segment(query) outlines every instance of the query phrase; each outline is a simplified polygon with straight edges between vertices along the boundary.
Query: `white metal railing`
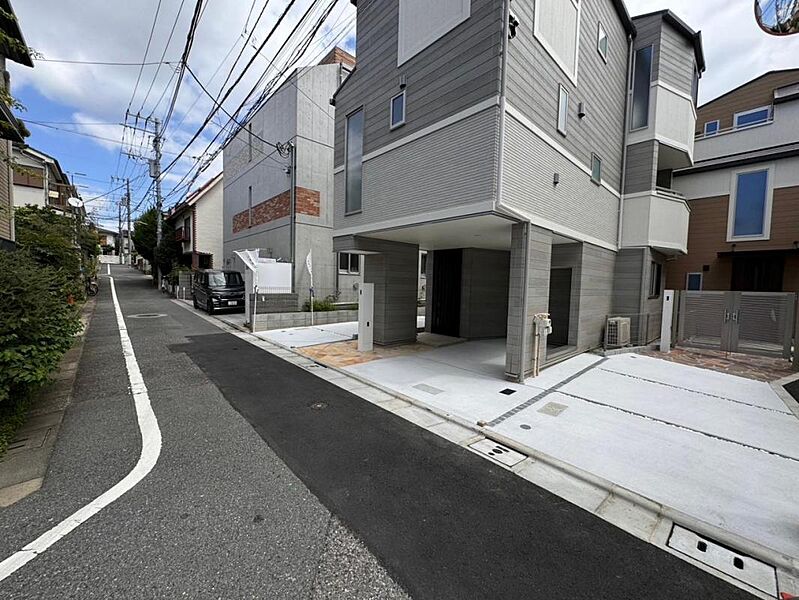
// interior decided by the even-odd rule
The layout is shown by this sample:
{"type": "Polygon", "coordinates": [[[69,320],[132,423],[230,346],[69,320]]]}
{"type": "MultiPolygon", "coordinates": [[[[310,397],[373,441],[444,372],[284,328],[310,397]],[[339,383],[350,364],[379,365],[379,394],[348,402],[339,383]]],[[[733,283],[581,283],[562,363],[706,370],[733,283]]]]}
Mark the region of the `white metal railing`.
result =
{"type": "Polygon", "coordinates": [[[695,141],[704,140],[702,139],[712,138],[744,130],[752,129],[772,124],[774,120],[773,116],[764,121],[740,126],[735,126],[718,130],[714,132],[697,134],[695,137],[695,141]]]}
{"type": "Polygon", "coordinates": [[[661,195],[669,197],[672,197],[677,199],[684,200],[685,198],[684,194],[676,190],[659,186],[656,187],[656,192],[661,195]]]}

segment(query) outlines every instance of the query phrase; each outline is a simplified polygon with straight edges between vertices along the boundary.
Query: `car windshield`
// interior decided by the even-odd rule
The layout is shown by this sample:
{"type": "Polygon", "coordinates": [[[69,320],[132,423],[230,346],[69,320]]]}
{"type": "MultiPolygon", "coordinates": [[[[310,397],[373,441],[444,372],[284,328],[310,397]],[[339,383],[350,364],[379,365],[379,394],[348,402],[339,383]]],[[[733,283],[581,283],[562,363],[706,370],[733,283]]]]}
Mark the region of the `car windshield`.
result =
{"type": "Polygon", "coordinates": [[[227,273],[219,272],[213,272],[208,274],[209,287],[234,287],[243,285],[243,280],[239,272],[234,272],[227,273]]]}

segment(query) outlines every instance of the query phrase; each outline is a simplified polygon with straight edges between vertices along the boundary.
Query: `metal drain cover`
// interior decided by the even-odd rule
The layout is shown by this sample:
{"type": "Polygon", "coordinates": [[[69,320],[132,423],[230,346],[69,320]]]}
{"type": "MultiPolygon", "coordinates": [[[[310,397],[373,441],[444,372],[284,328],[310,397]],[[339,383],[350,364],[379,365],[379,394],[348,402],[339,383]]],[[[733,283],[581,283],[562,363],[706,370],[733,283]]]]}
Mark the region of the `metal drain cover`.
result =
{"type": "Polygon", "coordinates": [[[129,315],[129,318],[138,319],[152,319],[166,317],[166,314],[158,313],[143,313],[141,314],[129,315]]]}
{"type": "Polygon", "coordinates": [[[699,535],[678,525],[674,525],[672,532],[667,544],[671,548],[696,560],[745,583],[774,597],[778,595],[776,570],[773,566],[730,549],[707,538],[699,535]]]}
{"type": "Polygon", "coordinates": [[[559,403],[553,402],[549,402],[537,411],[540,413],[555,417],[559,416],[562,413],[568,408],[567,406],[559,403]]]}
{"type": "Polygon", "coordinates": [[[469,445],[470,448],[506,466],[511,467],[524,460],[526,456],[494,441],[489,439],[484,439],[469,445]]]}
{"type": "Polygon", "coordinates": [[[314,410],[322,410],[328,407],[327,403],[323,402],[317,402],[312,404],[308,407],[314,410]]]}

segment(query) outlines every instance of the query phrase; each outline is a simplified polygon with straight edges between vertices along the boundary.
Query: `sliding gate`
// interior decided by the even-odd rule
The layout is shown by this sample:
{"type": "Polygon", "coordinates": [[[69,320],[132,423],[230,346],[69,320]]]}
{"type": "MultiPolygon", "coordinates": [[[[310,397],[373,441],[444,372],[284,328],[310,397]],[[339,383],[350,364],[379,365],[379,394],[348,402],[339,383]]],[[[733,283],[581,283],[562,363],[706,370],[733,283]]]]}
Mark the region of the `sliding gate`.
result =
{"type": "Polygon", "coordinates": [[[792,293],[690,291],[682,291],[680,295],[677,334],[678,345],[734,352],[791,358],[797,299],[797,295],[792,293]]]}

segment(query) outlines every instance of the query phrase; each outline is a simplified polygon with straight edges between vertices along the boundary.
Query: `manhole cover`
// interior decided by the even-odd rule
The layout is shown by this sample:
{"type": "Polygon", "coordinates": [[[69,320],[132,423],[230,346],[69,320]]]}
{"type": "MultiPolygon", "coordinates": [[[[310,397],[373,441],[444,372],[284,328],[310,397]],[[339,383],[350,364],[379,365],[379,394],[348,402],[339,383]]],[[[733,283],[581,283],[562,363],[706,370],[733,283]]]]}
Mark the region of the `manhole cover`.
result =
{"type": "Polygon", "coordinates": [[[310,408],[313,410],[322,410],[328,407],[327,403],[323,402],[317,402],[312,404],[311,403],[310,408]]]}
{"type": "Polygon", "coordinates": [[[167,316],[166,314],[156,313],[143,313],[141,314],[129,315],[129,318],[138,319],[150,319],[161,318],[167,316]]]}

